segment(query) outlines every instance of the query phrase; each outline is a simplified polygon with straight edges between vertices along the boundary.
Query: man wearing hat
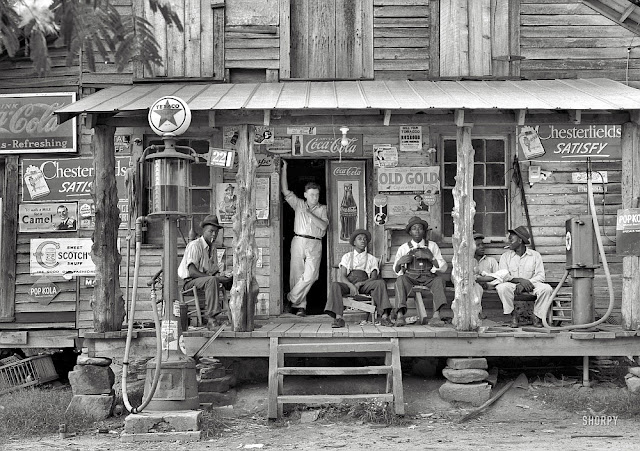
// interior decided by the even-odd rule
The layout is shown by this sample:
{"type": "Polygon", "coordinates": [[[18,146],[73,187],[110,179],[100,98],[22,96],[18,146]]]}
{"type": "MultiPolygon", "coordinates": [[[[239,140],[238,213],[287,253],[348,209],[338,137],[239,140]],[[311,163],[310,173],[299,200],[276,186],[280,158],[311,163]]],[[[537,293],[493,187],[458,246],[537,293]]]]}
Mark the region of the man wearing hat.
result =
{"type": "Polygon", "coordinates": [[[233,281],[230,272],[221,273],[217,258],[217,250],[215,242],[219,231],[222,227],[215,215],[207,215],[201,223],[202,233],[201,237],[188,243],[178,269],[178,276],[184,280],[184,291],[195,287],[205,291],[206,306],[205,315],[208,327],[212,327],[215,322],[214,318],[221,312],[222,304],[218,298],[218,284],[221,283],[226,290],[230,289],[233,281]]]}
{"type": "Polygon", "coordinates": [[[552,287],[545,283],[545,273],[541,255],[536,251],[526,247],[530,242],[530,234],[527,228],[519,225],[517,228],[508,230],[509,234],[509,245],[506,252],[502,254],[499,264],[499,270],[507,270],[502,282],[495,286],[503,306],[503,313],[512,315],[511,327],[518,327],[518,321],[514,307],[514,300],[515,294],[526,293],[532,293],[537,296],[534,306],[534,312],[533,323],[534,327],[542,327],[541,319],[551,302],[552,287]]]}
{"type": "Polygon", "coordinates": [[[362,229],[357,229],[350,235],[349,243],[353,246],[353,250],[344,255],[340,261],[337,282],[332,282],[327,302],[324,311],[334,319],[332,327],[336,328],[345,327],[343,316],[343,295],[370,294],[377,310],[383,312],[381,326],[391,326],[389,315],[392,307],[389,300],[384,280],[378,278],[379,270],[378,260],[366,251],[367,246],[371,239],[371,235],[369,231],[362,229]]]}
{"type": "Polygon", "coordinates": [[[444,324],[440,317],[440,308],[447,303],[444,290],[444,279],[436,273],[445,272],[448,266],[442,256],[438,245],[434,242],[426,239],[426,234],[428,230],[428,223],[415,215],[409,220],[405,230],[411,236],[411,240],[401,245],[396,254],[393,267],[398,277],[395,284],[397,313],[396,326],[402,326],[406,324],[405,316],[407,308],[407,297],[413,286],[422,285],[430,288],[433,299],[433,316],[429,321],[430,325],[440,326],[444,324]],[[419,249],[420,258],[416,258],[419,249]]]}

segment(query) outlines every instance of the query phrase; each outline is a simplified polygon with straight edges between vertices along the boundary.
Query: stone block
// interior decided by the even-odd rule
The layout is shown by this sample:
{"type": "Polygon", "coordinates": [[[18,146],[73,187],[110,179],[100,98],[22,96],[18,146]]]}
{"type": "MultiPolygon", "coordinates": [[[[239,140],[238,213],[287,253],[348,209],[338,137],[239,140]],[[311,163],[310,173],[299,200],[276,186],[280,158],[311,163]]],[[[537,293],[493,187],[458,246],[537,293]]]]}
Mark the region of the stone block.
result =
{"type": "Polygon", "coordinates": [[[486,358],[447,358],[447,367],[454,369],[482,369],[487,370],[488,366],[486,358]]]}
{"type": "Polygon", "coordinates": [[[640,367],[630,367],[628,370],[630,374],[631,374],[637,377],[640,377],[640,367]]]}
{"type": "Polygon", "coordinates": [[[640,392],[640,377],[638,377],[630,373],[625,376],[625,380],[628,390],[634,393],[640,392]]]}
{"type": "Polygon", "coordinates": [[[112,362],[112,358],[102,357],[90,357],[84,354],[78,356],[76,362],[77,365],[89,365],[102,366],[106,367],[110,366],[112,362]]]}
{"type": "Polygon", "coordinates": [[[488,376],[486,379],[489,384],[494,388],[497,384],[499,371],[497,367],[492,367],[488,372],[488,376]]]}
{"type": "Polygon", "coordinates": [[[115,375],[109,366],[83,365],[75,365],[73,371],[68,373],[68,378],[72,388],[73,395],[100,395],[104,394],[108,395],[112,393],[115,380],[115,375]]]}
{"type": "Polygon", "coordinates": [[[442,372],[444,377],[448,380],[455,383],[462,384],[482,381],[486,379],[489,375],[488,371],[481,369],[457,369],[445,368],[442,372]]]}
{"type": "Polygon", "coordinates": [[[214,407],[226,406],[227,405],[232,405],[236,402],[237,394],[236,390],[232,389],[224,393],[210,392],[199,392],[199,400],[200,404],[210,404],[214,407]]]}
{"type": "Polygon", "coordinates": [[[440,387],[439,392],[441,398],[447,401],[451,401],[466,402],[470,403],[474,406],[479,406],[491,398],[491,389],[488,383],[480,383],[458,384],[448,381],[440,387]]]}
{"type": "Polygon", "coordinates": [[[201,357],[198,361],[198,362],[203,364],[212,366],[220,364],[221,366],[221,362],[219,359],[208,357],[201,357]]]}
{"type": "Polygon", "coordinates": [[[225,376],[220,378],[210,379],[202,379],[198,381],[198,392],[215,392],[222,393],[228,391],[230,388],[231,376],[225,376]]]}
{"type": "Polygon", "coordinates": [[[184,410],[182,411],[166,411],[161,412],[151,411],[144,411],[140,414],[128,415],[125,420],[124,432],[129,434],[152,433],[184,432],[189,431],[199,431],[201,423],[202,411],[198,410],[184,410]]]}
{"type": "Polygon", "coordinates": [[[199,369],[199,375],[201,380],[210,379],[215,379],[225,377],[227,373],[225,367],[207,367],[199,369]]]}
{"type": "Polygon", "coordinates": [[[113,409],[115,398],[113,395],[74,395],[66,411],[65,415],[68,417],[74,417],[89,418],[95,421],[103,420],[111,416],[113,409]]]}

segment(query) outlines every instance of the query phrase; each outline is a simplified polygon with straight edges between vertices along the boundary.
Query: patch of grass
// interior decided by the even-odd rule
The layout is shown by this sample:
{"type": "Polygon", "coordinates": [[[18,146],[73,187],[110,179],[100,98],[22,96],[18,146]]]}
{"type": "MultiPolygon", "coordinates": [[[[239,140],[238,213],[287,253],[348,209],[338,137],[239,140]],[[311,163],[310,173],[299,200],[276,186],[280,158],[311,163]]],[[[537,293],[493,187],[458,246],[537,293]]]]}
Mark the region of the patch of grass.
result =
{"type": "Polygon", "coordinates": [[[318,417],[325,420],[332,421],[339,421],[345,418],[349,418],[366,423],[393,425],[403,425],[409,423],[404,418],[395,414],[391,403],[372,399],[373,400],[358,402],[353,404],[347,403],[335,404],[324,406],[321,410],[318,417]]]}
{"type": "Polygon", "coordinates": [[[617,415],[623,418],[629,418],[640,415],[640,393],[633,393],[625,389],[596,387],[592,389],[558,388],[554,387],[540,387],[534,392],[538,399],[551,406],[568,411],[584,413],[594,415],[617,415]]]}
{"type": "Polygon", "coordinates": [[[219,437],[224,429],[229,429],[232,425],[224,421],[225,419],[221,417],[219,413],[214,410],[210,409],[205,409],[202,414],[201,430],[202,434],[202,440],[212,438],[219,437]]]}
{"type": "Polygon", "coordinates": [[[67,423],[67,431],[76,431],[88,428],[93,422],[84,418],[67,418],[65,412],[72,398],[72,392],[70,387],[52,389],[45,387],[25,388],[0,396],[0,437],[5,438],[36,437],[58,432],[59,423],[67,423]]]}

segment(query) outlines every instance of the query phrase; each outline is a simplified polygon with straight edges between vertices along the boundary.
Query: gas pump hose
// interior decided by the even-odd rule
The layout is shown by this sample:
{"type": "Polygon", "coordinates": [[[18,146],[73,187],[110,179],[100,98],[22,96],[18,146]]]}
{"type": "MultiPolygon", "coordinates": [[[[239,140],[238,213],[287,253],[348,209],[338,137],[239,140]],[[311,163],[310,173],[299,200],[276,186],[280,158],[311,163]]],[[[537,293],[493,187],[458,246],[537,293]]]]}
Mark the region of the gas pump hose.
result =
{"type": "Polygon", "coordinates": [[[604,249],[597,219],[597,214],[595,206],[591,173],[589,168],[587,180],[589,206],[599,252],[603,264],[603,268],[605,273],[609,292],[609,303],[608,308],[604,315],[600,319],[590,323],[577,325],[554,327],[550,326],[547,321],[548,310],[550,308],[557,293],[562,286],[569,274],[569,269],[565,269],[564,274],[560,282],[554,290],[551,296],[551,301],[548,306],[542,317],[542,321],[545,328],[558,331],[565,330],[570,330],[587,328],[591,328],[600,324],[607,320],[612,312],[614,305],[614,294],[612,281],[604,249]]]}
{"type": "MultiPolygon", "coordinates": [[[[142,224],[145,218],[139,216],[136,220],[136,233],[135,237],[136,241],[133,290],[129,317],[127,335],[123,361],[122,384],[122,392],[123,402],[127,410],[133,414],[140,413],[150,402],[153,397],[159,381],[160,373],[162,350],[162,341],[160,333],[160,322],[157,310],[156,299],[154,294],[151,299],[152,305],[152,313],[155,326],[156,342],[156,367],[152,384],[150,391],[146,399],[144,399],[139,407],[133,407],[130,403],[127,393],[127,378],[132,335],[138,284],[140,253],[142,237],[142,224]]],[[[156,292],[152,289],[152,293],[156,292]]]]}

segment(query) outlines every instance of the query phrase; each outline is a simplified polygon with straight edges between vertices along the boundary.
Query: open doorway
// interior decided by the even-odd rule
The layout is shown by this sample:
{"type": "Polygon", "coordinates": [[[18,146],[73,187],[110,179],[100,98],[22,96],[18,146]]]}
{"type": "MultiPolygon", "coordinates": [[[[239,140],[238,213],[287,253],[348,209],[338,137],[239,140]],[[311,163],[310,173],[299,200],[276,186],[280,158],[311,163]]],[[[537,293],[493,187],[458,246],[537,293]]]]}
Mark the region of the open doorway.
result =
{"type": "MultiPolygon", "coordinates": [[[[288,159],[288,187],[297,196],[303,199],[305,185],[309,182],[315,182],[322,187],[320,194],[320,203],[326,206],[326,183],[325,160],[317,159],[312,160],[306,159],[288,159]]],[[[318,282],[317,280],[307,296],[307,315],[323,314],[327,298],[327,239],[326,235],[323,239],[323,251],[318,282]]],[[[283,206],[282,222],[283,244],[283,260],[282,283],[285,297],[290,290],[289,278],[290,268],[290,254],[291,242],[294,235],[294,223],[295,215],[293,210],[288,204],[283,206]]]]}

